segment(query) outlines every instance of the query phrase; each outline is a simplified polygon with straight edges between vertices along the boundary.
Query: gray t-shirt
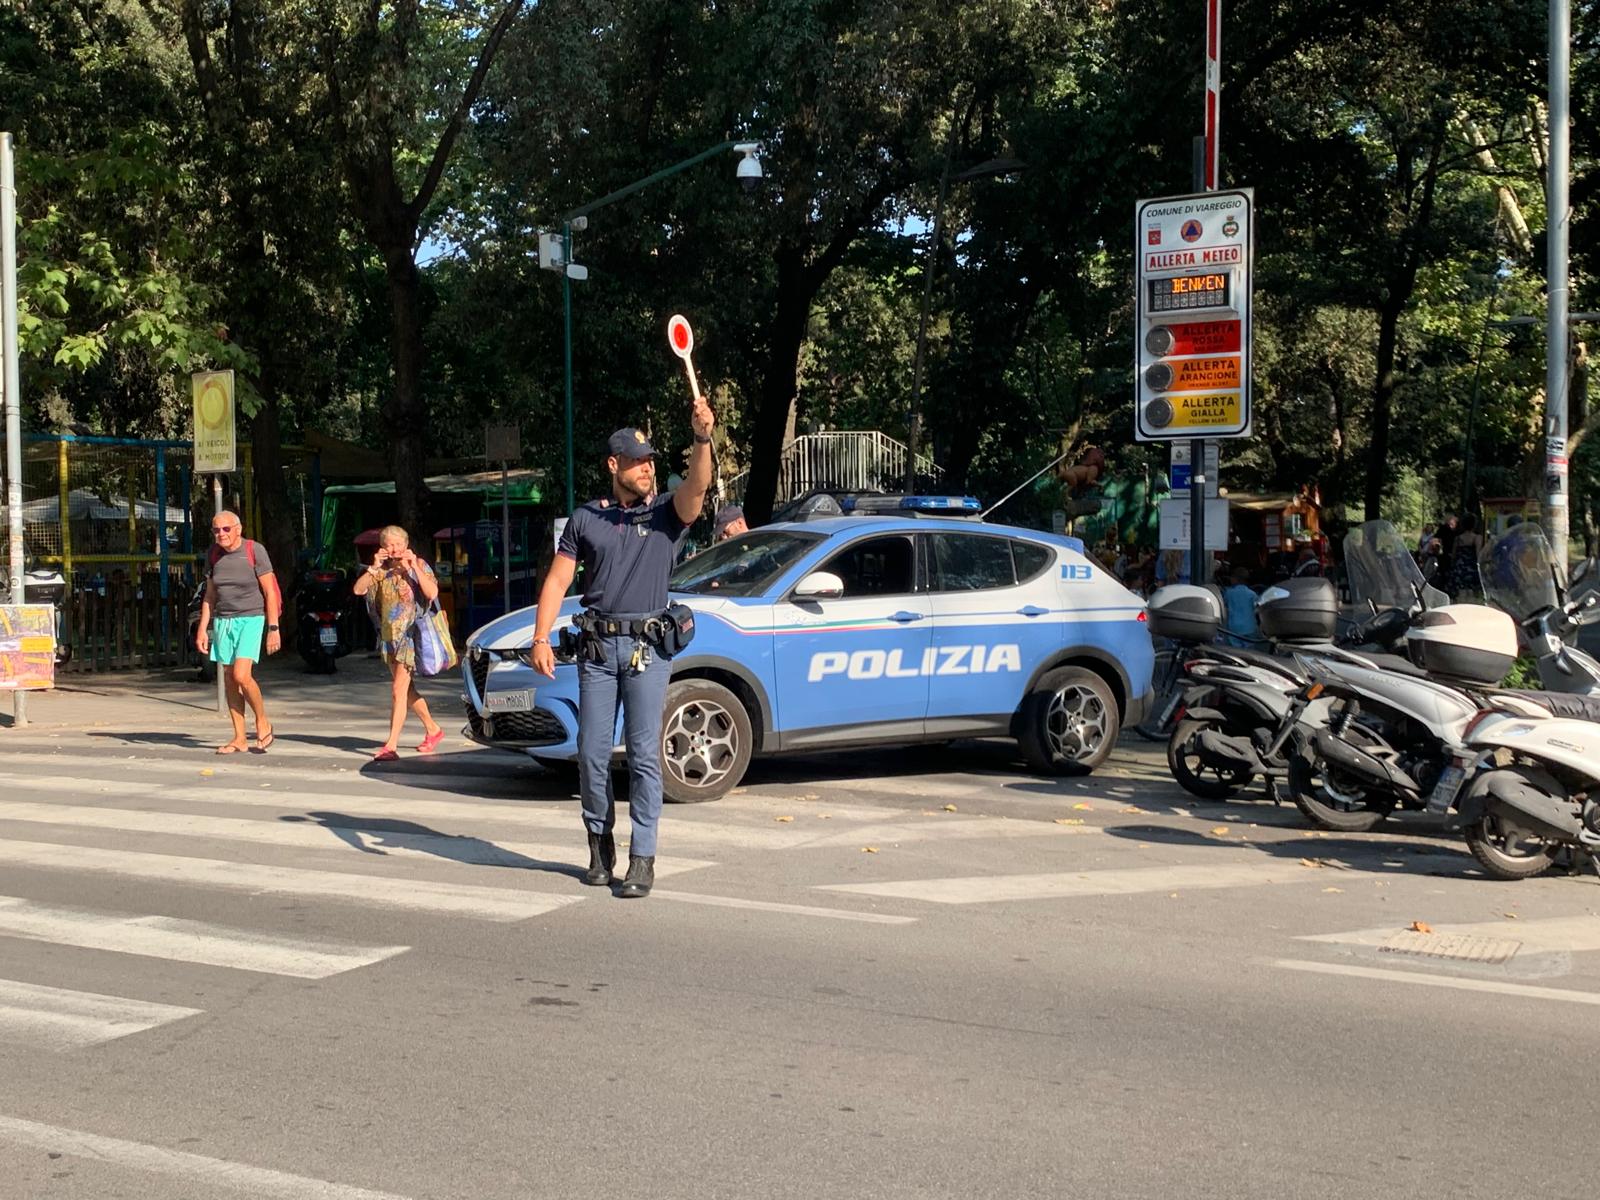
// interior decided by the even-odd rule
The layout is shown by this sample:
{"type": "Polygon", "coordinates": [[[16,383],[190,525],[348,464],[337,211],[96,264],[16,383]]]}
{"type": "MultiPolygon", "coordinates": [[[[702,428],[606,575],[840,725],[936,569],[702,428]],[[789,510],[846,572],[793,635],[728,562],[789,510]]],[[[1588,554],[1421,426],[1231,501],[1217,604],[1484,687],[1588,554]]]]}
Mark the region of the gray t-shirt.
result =
{"type": "Polygon", "coordinates": [[[249,543],[242,539],[237,549],[222,554],[208,570],[208,577],[216,588],[214,615],[218,617],[261,615],[265,613],[264,593],[257,577],[273,572],[273,568],[265,547],[258,543],[254,545],[255,562],[253,571],[246,548],[249,543]]]}
{"type": "Polygon", "coordinates": [[[678,545],[689,527],[678,517],[671,492],[632,507],[621,507],[609,500],[599,500],[580,506],[566,525],[557,553],[582,563],[587,570],[582,604],[588,608],[611,614],[643,614],[661,612],[668,604],[668,581],[678,545]]]}

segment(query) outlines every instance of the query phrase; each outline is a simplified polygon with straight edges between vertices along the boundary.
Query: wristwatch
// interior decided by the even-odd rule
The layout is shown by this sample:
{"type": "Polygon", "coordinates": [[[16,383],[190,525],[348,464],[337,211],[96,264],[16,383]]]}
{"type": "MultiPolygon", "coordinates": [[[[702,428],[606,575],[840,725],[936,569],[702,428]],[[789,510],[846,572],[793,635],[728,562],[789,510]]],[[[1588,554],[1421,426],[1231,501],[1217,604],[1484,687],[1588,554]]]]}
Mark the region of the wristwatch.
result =
{"type": "Polygon", "coordinates": [[[277,632],[280,630],[280,626],[275,624],[270,624],[266,626],[266,632],[277,632]]]}
{"type": "Polygon", "coordinates": [[[697,444],[708,444],[712,441],[711,437],[694,434],[694,442],[697,444]]]}

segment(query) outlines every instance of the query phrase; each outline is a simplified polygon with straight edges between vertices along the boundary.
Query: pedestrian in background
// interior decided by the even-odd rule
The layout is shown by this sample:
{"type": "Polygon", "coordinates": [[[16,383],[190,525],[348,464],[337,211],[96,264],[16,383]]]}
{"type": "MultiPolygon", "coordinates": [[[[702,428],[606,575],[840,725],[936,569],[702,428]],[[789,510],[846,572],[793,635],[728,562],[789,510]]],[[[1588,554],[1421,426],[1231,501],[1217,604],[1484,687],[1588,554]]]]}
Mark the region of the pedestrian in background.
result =
{"type": "Polygon", "coordinates": [[[373,562],[356,580],[353,589],[355,596],[366,596],[368,609],[376,632],[377,648],[391,675],[391,723],[387,740],[373,756],[373,761],[392,761],[398,758],[398,744],[409,710],[423,722],[425,736],[415,749],[420,754],[432,754],[446,734],[434,719],[425,700],[416,689],[414,679],[417,668],[416,626],[424,611],[436,601],[440,591],[432,569],[410,549],[407,531],[392,524],[380,530],[380,545],[373,562]]]}
{"type": "Polygon", "coordinates": [[[1475,599],[1481,596],[1481,583],[1478,558],[1483,542],[1477,531],[1475,518],[1469,514],[1460,519],[1454,541],[1452,570],[1449,590],[1453,597],[1475,599]]]}
{"type": "Polygon", "coordinates": [[[730,538],[741,535],[750,530],[741,505],[729,504],[718,511],[714,520],[714,543],[720,543],[730,538]]]}
{"type": "Polygon", "coordinates": [[[1231,644],[1245,647],[1260,639],[1256,613],[1257,594],[1244,581],[1243,575],[1230,568],[1224,568],[1217,573],[1216,584],[1221,591],[1225,614],[1224,626],[1231,644]]]}
{"type": "Polygon", "coordinates": [[[212,523],[213,545],[209,558],[196,639],[197,649],[224,671],[226,695],[234,736],[216,751],[217,755],[247,751],[246,706],[254,712],[257,750],[267,751],[275,739],[272,725],[267,715],[261,690],[252,671],[264,653],[276,653],[280,648],[281,595],[266,548],[243,537],[238,514],[225,510],[216,514],[212,523]]]}

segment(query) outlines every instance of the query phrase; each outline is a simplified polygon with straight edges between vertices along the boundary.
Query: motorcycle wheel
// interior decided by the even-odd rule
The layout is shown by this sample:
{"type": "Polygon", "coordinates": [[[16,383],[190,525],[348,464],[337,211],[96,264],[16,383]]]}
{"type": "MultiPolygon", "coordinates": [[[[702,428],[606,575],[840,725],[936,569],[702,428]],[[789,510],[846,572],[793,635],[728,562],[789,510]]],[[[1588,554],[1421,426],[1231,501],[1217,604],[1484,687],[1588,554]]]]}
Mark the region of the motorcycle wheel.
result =
{"type": "Polygon", "coordinates": [[[1547,871],[1561,848],[1559,844],[1547,842],[1491,812],[1465,830],[1468,847],[1473,856],[1491,877],[1507,881],[1533,878],[1547,871]]]}
{"type": "Polygon", "coordinates": [[[1215,801],[1225,800],[1252,780],[1254,773],[1247,768],[1223,770],[1207,765],[1200,756],[1197,743],[1200,734],[1213,726],[1211,722],[1201,719],[1184,719],[1177,723],[1167,744],[1167,761],[1174,778],[1185,791],[1200,799],[1215,801]]]}
{"type": "Polygon", "coordinates": [[[1162,714],[1168,711],[1173,693],[1180,685],[1182,677],[1182,664],[1175,649],[1167,648],[1157,652],[1152,673],[1151,688],[1152,702],[1143,719],[1134,726],[1134,731],[1144,739],[1154,742],[1167,740],[1173,729],[1173,721],[1161,721],[1162,714]]]}
{"type": "MultiPolygon", "coordinates": [[[[1398,803],[1393,794],[1370,789],[1322,761],[1308,739],[1298,738],[1288,761],[1288,784],[1295,805],[1312,824],[1324,830],[1342,832],[1366,832],[1380,824],[1398,803]]],[[[1353,724],[1346,736],[1357,746],[1371,746],[1379,739],[1353,724]]]]}

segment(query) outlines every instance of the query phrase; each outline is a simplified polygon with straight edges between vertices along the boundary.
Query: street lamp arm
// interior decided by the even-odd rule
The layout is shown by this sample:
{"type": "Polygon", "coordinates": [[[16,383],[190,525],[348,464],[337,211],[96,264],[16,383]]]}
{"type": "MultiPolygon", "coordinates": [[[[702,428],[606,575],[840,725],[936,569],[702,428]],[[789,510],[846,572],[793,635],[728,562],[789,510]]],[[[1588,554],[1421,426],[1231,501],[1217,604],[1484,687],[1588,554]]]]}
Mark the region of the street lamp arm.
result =
{"type": "Polygon", "coordinates": [[[569,222],[642,190],[656,182],[671,176],[727,151],[740,144],[740,140],[730,139],[688,158],[602,196],[565,214],[562,218],[562,222],[569,222]]]}

